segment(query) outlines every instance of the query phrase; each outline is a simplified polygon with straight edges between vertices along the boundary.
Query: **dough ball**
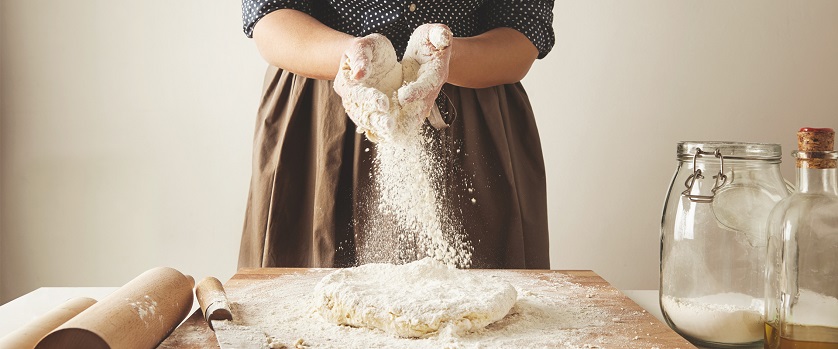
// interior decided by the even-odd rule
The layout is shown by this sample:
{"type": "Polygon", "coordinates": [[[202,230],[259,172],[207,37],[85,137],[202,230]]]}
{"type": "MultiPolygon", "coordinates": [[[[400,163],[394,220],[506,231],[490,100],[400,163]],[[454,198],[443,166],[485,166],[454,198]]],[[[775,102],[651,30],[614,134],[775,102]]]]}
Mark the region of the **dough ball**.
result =
{"type": "Polygon", "coordinates": [[[324,319],[337,324],[358,327],[375,328],[399,337],[428,337],[442,330],[458,335],[480,329],[505,317],[517,300],[517,292],[511,284],[499,278],[449,267],[430,258],[402,265],[384,264],[369,264],[353,268],[340,269],[324,277],[314,288],[315,309],[324,319]]]}

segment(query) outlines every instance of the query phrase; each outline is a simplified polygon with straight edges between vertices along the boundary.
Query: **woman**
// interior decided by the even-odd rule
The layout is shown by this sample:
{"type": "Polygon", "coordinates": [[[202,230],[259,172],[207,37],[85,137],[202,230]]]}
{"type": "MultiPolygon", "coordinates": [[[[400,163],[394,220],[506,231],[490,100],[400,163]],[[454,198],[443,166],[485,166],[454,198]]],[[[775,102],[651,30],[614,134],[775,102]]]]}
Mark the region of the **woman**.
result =
{"type": "Polygon", "coordinates": [[[436,103],[451,126],[438,131],[436,148],[446,151],[446,189],[473,250],[470,266],[478,268],[549,268],[545,173],[539,138],[531,106],[520,82],[536,58],[543,58],[553,46],[552,1],[484,0],[428,0],[424,1],[342,0],[243,0],[244,32],[253,39],[269,67],[266,75],[254,140],[253,171],[238,267],[342,267],[356,265],[363,240],[370,238],[364,224],[371,219],[363,203],[369,192],[373,143],[356,131],[332,85],[344,55],[352,53],[368,34],[379,33],[390,39],[400,59],[414,30],[427,22],[448,25],[455,38],[450,42],[447,80],[436,103]]]}

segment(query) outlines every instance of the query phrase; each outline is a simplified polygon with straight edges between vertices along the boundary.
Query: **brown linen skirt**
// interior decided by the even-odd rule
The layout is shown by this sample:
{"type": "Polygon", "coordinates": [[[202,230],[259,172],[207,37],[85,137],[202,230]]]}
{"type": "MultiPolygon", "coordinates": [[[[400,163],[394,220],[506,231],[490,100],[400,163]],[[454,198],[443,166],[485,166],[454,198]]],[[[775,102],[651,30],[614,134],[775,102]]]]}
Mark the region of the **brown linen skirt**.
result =
{"type": "MultiPolygon", "coordinates": [[[[362,258],[365,239],[373,239],[363,223],[370,220],[364,203],[369,200],[375,144],[357,133],[330,81],[305,78],[270,66],[267,71],[255,131],[252,175],[239,256],[239,267],[347,267],[371,260],[362,258]]],[[[531,106],[522,85],[518,83],[474,90],[445,84],[443,91],[450,101],[442,112],[450,118],[451,126],[442,130],[428,129],[435,134],[433,147],[445,153],[445,193],[473,250],[471,268],[516,268],[549,269],[549,254],[545,170],[539,137],[531,106]]]]}

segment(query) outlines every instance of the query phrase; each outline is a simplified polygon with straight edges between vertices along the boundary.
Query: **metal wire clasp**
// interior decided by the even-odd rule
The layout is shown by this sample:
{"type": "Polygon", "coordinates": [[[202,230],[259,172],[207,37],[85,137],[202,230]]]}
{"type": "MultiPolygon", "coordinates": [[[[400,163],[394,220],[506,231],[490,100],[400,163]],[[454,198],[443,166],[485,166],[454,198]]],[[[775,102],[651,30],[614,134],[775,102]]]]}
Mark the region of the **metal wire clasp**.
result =
{"type": "Polygon", "coordinates": [[[690,201],[700,203],[712,203],[715,195],[718,190],[727,183],[728,178],[724,173],[724,157],[718,148],[713,153],[703,151],[699,148],[696,148],[696,152],[693,158],[693,164],[694,172],[685,181],[686,190],[680,194],[690,199],[690,201]],[[702,173],[702,170],[697,167],[697,159],[701,156],[709,155],[709,153],[720,160],[720,169],[717,175],[716,175],[711,178],[715,179],[715,183],[711,191],[712,195],[702,195],[692,194],[693,188],[696,181],[697,180],[705,179],[702,173]]]}

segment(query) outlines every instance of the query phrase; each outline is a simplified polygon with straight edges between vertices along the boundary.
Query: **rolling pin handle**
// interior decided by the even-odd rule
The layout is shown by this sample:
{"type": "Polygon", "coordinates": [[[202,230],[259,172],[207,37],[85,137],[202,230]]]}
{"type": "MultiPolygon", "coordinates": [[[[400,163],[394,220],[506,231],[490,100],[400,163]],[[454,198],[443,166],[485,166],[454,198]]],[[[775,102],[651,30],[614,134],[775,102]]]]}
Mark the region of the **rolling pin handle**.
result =
{"type": "Polygon", "coordinates": [[[195,289],[195,294],[205,319],[212,329],[212,320],[232,320],[233,318],[227,298],[226,294],[220,281],[213,277],[207,277],[198,283],[195,289]]]}

